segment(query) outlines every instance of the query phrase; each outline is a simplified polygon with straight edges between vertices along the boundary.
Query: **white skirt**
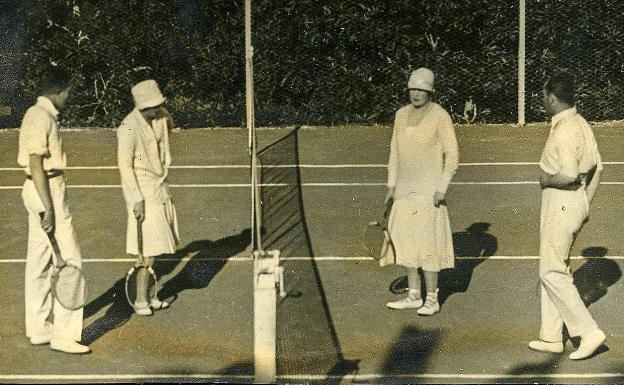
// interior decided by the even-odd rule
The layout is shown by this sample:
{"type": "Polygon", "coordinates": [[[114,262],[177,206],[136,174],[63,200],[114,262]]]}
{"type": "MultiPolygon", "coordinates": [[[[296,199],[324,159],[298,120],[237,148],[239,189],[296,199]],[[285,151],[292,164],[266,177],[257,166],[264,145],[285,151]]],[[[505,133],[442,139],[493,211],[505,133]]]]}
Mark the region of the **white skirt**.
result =
{"type": "MultiPolygon", "coordinates": [[[[174,253],[179,242],[179,232],[176,211],[175,207],[169,195],[167,183],[153,178],[138,176],[137,180],[145,201],[145,218],[142,224],[143,246],[143,256],[155,256],[174,253]]],[[[134,216],[133,209],[128,207],[128,217],[126,247],[126,253],[135,255],[138,255],[137,230],[137,222],[134,216]]]]}
{"type": "Polygon", "coordinates": [[[444,268],[454,268],[454,255],[451,231],[447,208],[443,205],[436,208],[433,203],[433,197],[418,195],[412,195],[408,197],[395,199],[389,218],[388,229],[394,245],[394,254],[391,247],[387,253],[380,261],[380,266],[391,264],[396,264],[411,268],[421,268],[426,271],[438,272],[444,268]]]}

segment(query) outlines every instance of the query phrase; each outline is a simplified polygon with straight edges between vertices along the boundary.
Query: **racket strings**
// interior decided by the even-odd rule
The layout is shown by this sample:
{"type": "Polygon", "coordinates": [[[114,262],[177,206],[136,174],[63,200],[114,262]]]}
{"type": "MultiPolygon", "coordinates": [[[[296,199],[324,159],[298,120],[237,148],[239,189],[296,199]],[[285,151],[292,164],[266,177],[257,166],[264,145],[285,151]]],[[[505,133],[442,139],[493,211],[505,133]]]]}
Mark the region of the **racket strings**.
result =
{"type": "Polygon", "coordinates": [[[86,299],[86,282],[82,271],[77,267],[67,264],[58,270],[53,281],[53,288],[56,299],[60,302],[62,306],[68,309],[77,309],[85,305],[86,299]]]}
{"type": "Polygon", "coordinates": [[[152,268],[144,265],[132,267],[127,276],[125,288],[127,299],[130,305],[135,308],[147,307],[157,295],[157,283],[156,276],[152,268]]]}

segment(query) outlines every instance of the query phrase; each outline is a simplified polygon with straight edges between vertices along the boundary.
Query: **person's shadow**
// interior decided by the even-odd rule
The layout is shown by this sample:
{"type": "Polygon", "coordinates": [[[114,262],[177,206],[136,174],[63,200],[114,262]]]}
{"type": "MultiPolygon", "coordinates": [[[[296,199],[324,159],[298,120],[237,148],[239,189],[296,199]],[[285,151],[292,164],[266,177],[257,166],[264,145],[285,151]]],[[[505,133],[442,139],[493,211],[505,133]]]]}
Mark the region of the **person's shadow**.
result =
{"type": "MultiPolygon", "coordinates": [[[[618,264],[614,261],[609,259],[603,258],[607,253],[609,249],[602,247],[590,247],[583,250],[581,255],[589,259],[573,273],[574,283],[586,307],[588,307],[599,300],[607,294],[608,288],[618,282],[622,278],[622,273],[618,264]]],[[[570,337],[566,327],[564,327],[564,340],[569,339],[575,347],[579,346],[580,340],[576,337],[570,337]]],[[[608,349],[604,344],[594,355],[605,352],[608,349]]]]}
{"type": "MultiPolygon", "coordinates": [[[[473,273],[474,269],[486,259],[496,253],[498,244],[496,237],[488,232],[491,223],[479,222],[473,223],[463,231],[456,232],[452,234],[455,259],[455,267],[452,269],[445,269],[440,272],[438,282],[439,289],[438,300],[442,305],[450,295],[461,292],[467,292],[473,273]]],[[[393,293],[397,294],[407,290],[407,276],[398,278],[391,284],[390,289],[393,293]]],[[[423,285],[425,280],[421,280],[423,285]]]]}
{"type": "MultiPolygon", "coordinates": [[[[245,229],[238,234],[214,241],[206,240],[194,241],[178,251],[171,257],[164,260],[155,259],[154,270],[159,278],[171,273],[182,262],[183,258],[190,255],[190,258],[186,264],[175,276],[164,283],[158,293],[158,297],[172,303],[176,300],[180,292],[187,289],[194,289],[205,288],[225,265],[228,257],[235,255],[245,250],[250,242],[250,229],[245,229]]],[[[125,276],[114,283],[112,287],[98,297],[87,304],[84,309],[84,318],[86,319],[94,315],[106,306],[111,305],[104,315],[84,329],[82,343],[90,345],[107,333],[123,325],[132,317],[134,310],[128,303],[125,294],[125,276]]]]}

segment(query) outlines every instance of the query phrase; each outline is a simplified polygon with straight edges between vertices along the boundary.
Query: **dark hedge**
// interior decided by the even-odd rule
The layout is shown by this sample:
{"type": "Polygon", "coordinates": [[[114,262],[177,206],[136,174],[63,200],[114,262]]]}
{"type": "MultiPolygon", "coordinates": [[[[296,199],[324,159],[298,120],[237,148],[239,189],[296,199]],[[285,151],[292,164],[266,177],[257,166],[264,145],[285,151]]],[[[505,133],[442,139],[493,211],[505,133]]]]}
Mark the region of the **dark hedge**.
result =
{"type": "MultiPolygon", "coordinates": [[[[365,124],[390,122],[395,109],[407,102],[405,87],[409,71],[424,65],[436,72],[436,99],[459,120],[466,99],[472,95],[480,110],[479,122],[517,122],[517,54],[518,10],[515,2],[504,0],[477,1],[367,0],[352,1],[308,0],[254,0],[253,15],[256,113],[257,125],[330,124],[352,123],[365,124]]],[[[21,99],[31,101],[36,94],[42,68],[52,62],[71,70],[75,77],[74,93],[65,118],[67,124],[78,126],[115,126],[131,108],[130,88],[133,83],[150,77],[159,80],[179,126],[244,126],[245,98],[243,0],[184,1],[168,0],[111,0],[103,2],[82,0],[17,1],[16,23],[22,38],[11,58],[18,61],[21,99]]],[[[577,77],[581,110],[590,120],[622,119],[621,104],[624,45],[624,6],[604,0],[590,1],[531,0],[527,5],[527,121],[544,120],[541,110],[541,86],[549,73],[565,69],[577,77]]]]}

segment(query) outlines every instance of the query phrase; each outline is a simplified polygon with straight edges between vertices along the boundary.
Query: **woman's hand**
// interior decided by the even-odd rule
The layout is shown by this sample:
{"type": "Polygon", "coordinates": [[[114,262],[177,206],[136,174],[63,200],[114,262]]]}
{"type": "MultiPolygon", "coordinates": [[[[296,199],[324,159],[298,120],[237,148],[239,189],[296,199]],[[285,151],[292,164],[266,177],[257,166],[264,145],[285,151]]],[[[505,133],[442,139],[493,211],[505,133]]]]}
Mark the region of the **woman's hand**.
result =
{"type": "Polygon", "coordinates": [[[444,205],[446,204],[445,197],[445,193],[440,192],[436,192],[434,196],[433,201],[435,207],[439,207],[440,205],[444,205]]]}
{"type": "Polygon", "coordinates": [[[134,215],[136,219],[137,219],[141,222],[143,222],[145,218],[145,203],[142,199],[141,201],[135,203],[133,210],[134,215]]]}

